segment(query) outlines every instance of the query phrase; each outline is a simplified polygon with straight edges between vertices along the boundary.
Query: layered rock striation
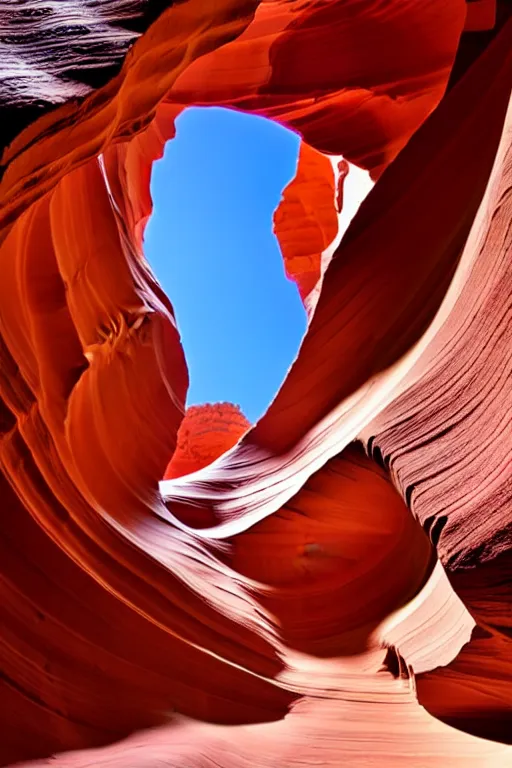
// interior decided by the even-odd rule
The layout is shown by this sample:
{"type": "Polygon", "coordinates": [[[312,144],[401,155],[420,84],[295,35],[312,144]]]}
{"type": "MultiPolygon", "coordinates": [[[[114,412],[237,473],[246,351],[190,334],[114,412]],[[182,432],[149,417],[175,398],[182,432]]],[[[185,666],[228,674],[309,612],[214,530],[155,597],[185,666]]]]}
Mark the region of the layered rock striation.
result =
{"type": "MultiPolygon", "coordinates": [[[[86,95],[72,91],[58,107],[49,93],[39,120],[19,94],[12,101],[19,117],[2,157],[0,200],[0,548],[0,764],[80,766],[300,766],[306,764],[420,768],[510,766],[511,671],[511,355],[512,21],[505,3],[467,10],[463,0],[383,3],[372,0],[185,0],[177,3],[92,3],[77,60],[92,68],[86,95]],[[264,417],[253,426],[230,404],[184,411],[188,374],[173,311],[143,255],[143,234],[152,206],[149,188],[151,165],[172,137],[176,114],[191,104],[241,108],[282,122],[302,135],[298,168],[274,218],[287,272],[296,281],[309,313],[309,327],[296,361],[264,417]],[[368,170],[377,182],[338,244],[347,161],[368,170]],[[137,42],[123,32],[115,59],[112,36],[131,7],[139,25],[137,42]],[[118,70],[102,80],[100,69],[115,60],[118,70]],[[104,42],[103,58],[94,51],[96,32],[104,42]]],[[[22,34],[47,29],[28,0],[22,34]]],[[[49,76],[66,80],[55,45],[48,63],[49,76]]],[[[65,0],[62,13],[75,20],[75,3],[65,0]]]]}

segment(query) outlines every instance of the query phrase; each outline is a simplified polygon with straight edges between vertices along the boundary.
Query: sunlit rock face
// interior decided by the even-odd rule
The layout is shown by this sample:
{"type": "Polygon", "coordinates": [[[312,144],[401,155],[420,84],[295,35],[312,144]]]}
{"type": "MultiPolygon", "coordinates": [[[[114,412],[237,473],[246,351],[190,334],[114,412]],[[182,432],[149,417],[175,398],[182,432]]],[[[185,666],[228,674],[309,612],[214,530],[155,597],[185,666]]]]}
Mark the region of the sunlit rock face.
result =
{"type": "Polygon", "coordinates": [[[330,158],[302,142],[300,149],[296,174],[294,178],[284,190],[281,202],[274,214],[274,231],[280,244],[287,276],[296,282],[301,298],[305,304],[319,282],[327,266],[322,256],[335,239],[338,232],[338,214],[341,210],[343,197],[343,181],[348,171],[348,164],[342,160],[339,168],[334,168],[330,158]]]}
{"type": "Polygon", "coordinates": [[[164,473],[164,479],[172,479],[195,472],[207,466],[235,445],[251,425],[238,406],[228,403],[210,404],[191,406],[187,409],[178,431],[176,449],[164,473]]]}
{"type": "Polygon", "coordinates": [[[130,48],[117,74],[80,101],[68,100],[36,121],[24,111],[25,128],[4,151],[0,227],[0,409],[1,527],[0,763],[69,766],[296,766],[308,763],[386,768],[505,767],[510,766],[511,668],[511,352],[512,26],[505,3],[478,17],[461,0],[383,3],[375,0],[272,2],[186,0],[160,4],[149,27],[130,48]],[[172,308],[142,256],[143,229],[151,212],[150,165],[173,135],[175,116],[189,104],[222,104],[279,119],[304,137],[296,178],[285,191],[274,221],[287,268],[309,306],[309,327],[297,359],[264,417],[249,430],[232,410],[229,446],[212,435],[200,443],[206,467],[160,482],[169,465],[192,452],[182,438],[191,415],[184,417],[188,376],[172,308]],[[342,158],[370,171],[376,184],[337,245],[344,165],[342,158]]]}

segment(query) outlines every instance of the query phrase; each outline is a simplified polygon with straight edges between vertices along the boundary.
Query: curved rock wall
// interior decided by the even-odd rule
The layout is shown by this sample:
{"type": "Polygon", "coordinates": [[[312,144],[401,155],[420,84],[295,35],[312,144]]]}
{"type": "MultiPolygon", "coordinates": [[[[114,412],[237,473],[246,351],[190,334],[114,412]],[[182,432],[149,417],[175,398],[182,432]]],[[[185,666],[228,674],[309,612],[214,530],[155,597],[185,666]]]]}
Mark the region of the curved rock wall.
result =
{"type": "Polygon", "coordinates": [[[500,33],[488,33],[443,98],[466,15],[463,1],[385,4],[374,0],[266,2],[186,0],[162,7],[159,17],[131,48],[118,75],[80,102],[69,102],[28,126],[4,152],[0,221],[0,411],[1,525],[0,763],[73,766],[299,766],[309,764],[418,768],[453,766],[506,768],[510,763],[510,424],[510,241],[512,30],[499,5],[500,33]],[[302,133],[301,161],[275,220],[284,256],[303,293],[322,285],[299,356],[265,416],[249,431],[241,418],[224,455],[205,439],[207,467],[160,482],[168,464],[182,460],[187,368],[170,304],[142,255],[143,228],[151,211],[150,167],[173,132],[175,115],[188,104],[220,104],[277,118],[302,133]],[[322,274],[321,256],[337,235],[335,216],[342,198],[326,151],[358,163],[378,179],[322,274]],[[302,253],[287,235],[294,226],[313,235],[302,253]]]}

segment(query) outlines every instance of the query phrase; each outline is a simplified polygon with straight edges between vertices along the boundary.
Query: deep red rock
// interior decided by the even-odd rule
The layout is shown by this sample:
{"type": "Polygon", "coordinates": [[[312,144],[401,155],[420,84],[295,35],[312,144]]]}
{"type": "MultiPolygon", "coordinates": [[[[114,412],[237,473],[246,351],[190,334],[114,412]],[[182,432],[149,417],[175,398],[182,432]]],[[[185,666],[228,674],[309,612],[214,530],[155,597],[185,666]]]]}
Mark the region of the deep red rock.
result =
{"type": "Polygon", "coordinates": [[[506,768],[510,763],[510,511],[510,276],[512,21],[504,26],[441,101],[466,17],[462,0],[384,4],[374,0],[261,2],[187,0],[165,10],[131,49],[118,76],[79,103],[70,102],[29,126],[4,153],[0,221],[0,476],[1,764],[32,759],[62,766],[270,766],[320,762],[328,766],[506,768]],[[150,168],[174,130],[174,117],[189,104],[219,104],[267,115],[301,132],[303,139],[297,175],[286,191],[275,221],[287,269],[306,299],[322,286],[300,354],[266,415],[252,429],[231,409],[222,441],[198,428],[211,410],[184,411],[188,374],[171,306],[143,258],[143,231],[151,211],[150,168]],[[336,236],[341,192],[337,162],[320,154],[328,151],[362,165],[378,179],[323,273],[322,257],[336,236]],[[188,477],[195,444],[205,467],[188,477]],[[288,235],[294,226],[304,234],[298,247],[288,235]],[[159,483],[173,454],[169,480],[159,483]]]}

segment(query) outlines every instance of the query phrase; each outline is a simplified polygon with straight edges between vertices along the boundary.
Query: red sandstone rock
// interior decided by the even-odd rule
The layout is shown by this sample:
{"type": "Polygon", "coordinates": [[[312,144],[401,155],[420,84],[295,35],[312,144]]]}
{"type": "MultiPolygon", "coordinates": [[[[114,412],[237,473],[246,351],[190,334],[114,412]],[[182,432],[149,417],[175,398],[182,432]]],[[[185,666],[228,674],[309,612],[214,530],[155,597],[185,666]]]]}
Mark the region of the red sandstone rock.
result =
{"type": "MultiPolygon", "coordinates": [[[[186,0],[165,11],[133,48],[120,75],[79,105],[68,104],[29,127],[7,150],[1,191],[0,286],[0,490],[4,514],[0,516],[1,764],[61,753],[51,765],[194,766],[294,766],[313,761],[330,766],[505,768],[510,764],[510,576],[510,245],[512,21],[417,131],[444,91],[464,17],[462,2],[262,2],[186,0]],[[264,418],[237,443],[247,424],[229,419],[229,453],[195,474],[158,483],[178,442],[174,463],[194,452],[182,444],[187,373],[172,308],[142,257],[143,228],[151,211],[148,170],[171,135],[178,110],[191,103],[218,103],[278,118],[304,135],[297,179],[289,186],[276,220],[288,269],[307,294],[318,275],[317,260],[335,232],[336,185],[319,150],[342,154],[379,174],[394,158],[355,218],[325,273],[318,303],[296,363],[264,418]],[[292,220],[310,232],[306,270],[293,266],[300,255],[286,234],[292,220]],[[314,221],[306,208],[313,194],[318,218],[314,221]]],[[[210,433],[200,462],[223,452],[210,433]]]]}
{"type": "MultiPolygon", "coordinates": [[[[301,297],[304,302],[320,280],[322,272],[322,254],[334,240],[338,231],[338,221],[336,205],[338,198],[338,189],[335,189],[335,175],[330,159],[301,142],[296,175],[283,192],[283,197],[274,215],[274,230],[279,242],[287,276],[296,282],[301,297]]],[[[340,185],[342,195],[343,176],[340,185]]]]}
{"type": "Polygon", "coordinates": [[[468,3],[465,26],[466,31],[471,32],[489,30],[494,27],[496,20],[496,0],[473,0],[473,2],[468,3]]]}
{"type": "Polygon", "coordinates": [[[465,17],[465,2],[436,0],[420,7],[413,0],[394,0],[392,13],[377,0],[316,0],[312,2],[279,0],[259,3],[253,21],[237,39],[193,63],[176,81],[167,99],[175,103],[230,106],[271,117],[298,131],[306,142],[321,151],[344,155],[347,160],[370,170],[376,175],[392,160],[440,99],[443,93],[465,17]]]}
{"type": "Polygon", "coordinates": [[[178,431],[176,449],[171,460],[164,473],[164,479],[172,479],[194,472],[207,466],[235,445],[242,436],[251,426],[249,422],[238,407],[230,403],[216,403],[189,407],[186,411],[178,431]]]}

